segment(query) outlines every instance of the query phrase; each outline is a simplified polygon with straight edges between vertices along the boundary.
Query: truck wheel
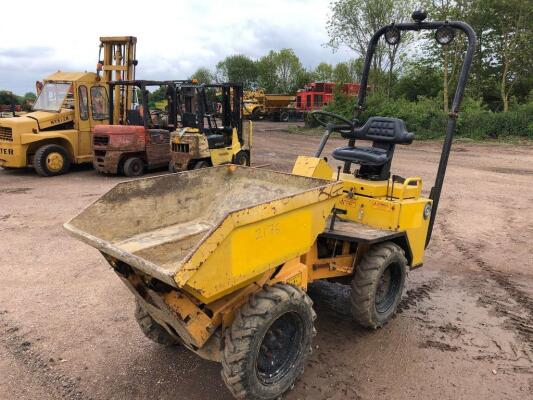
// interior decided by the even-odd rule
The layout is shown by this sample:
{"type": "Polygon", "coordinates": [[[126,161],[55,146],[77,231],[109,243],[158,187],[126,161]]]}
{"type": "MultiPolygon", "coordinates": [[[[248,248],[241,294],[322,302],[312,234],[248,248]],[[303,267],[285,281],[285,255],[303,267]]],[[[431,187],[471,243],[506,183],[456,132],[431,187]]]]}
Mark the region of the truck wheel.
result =
{"type": "Polygon", "coordinates": [[[143,175],[144,171],[144,163],[140,158],[136,157],[131,157],[126,160],[123,167],[123,171],[126,176],[130,177],[134,177],[143,175]]]}
{"type": "Polygon", "coordinates": [[[174,162],[170,160],[168,169],[170,173],[174,173],[177,172],[175,166],[174,162]]]}
{"type": "Polygon", "coordinates": [[[256,121],[260,119],[261,117],[261,110],[259,108],[255,108],[252,112],[250,116],[250,119],[254,121],[256,121]]]}
{"type": "Polygon", "coordinates": [[[160,325],[152,319],[152,318],[136,300],[135,318],[145,336],[154,342],[169,347],[179,344],[179,341],[173,337],[160,325]]]}
{"type": "Polygon", "coordinates": [[[395,313],[401,298],[405,282],[407,261],[401,248],[392,242],[385,242],[371,247],[364,255],[356,270],[351,286],[351,299],[352,313],[356,322],[364,327],[375,329],[384,325],[395,313]]]}
{"type": "Polygon", "coordinates": [[[305,292],[295,287],[284,284],[277,284],[271,287],[267,287],[249,298],[248,302],[236,312],[235,320],[225,333],[225,346],[222,358],[222,375],[224,382],[235,398],[242,399],[276,399],[289,389],[303,372],[306,360],[312,350],[312,339],[316,332],[314,328],[315,313],[312,308],[312,302],[305,292]]]}
{"type": "Polygon", "coordinates": [[[234,164],[235,164],[243,166],[250,166],[250,157],[248,152],[246,151],[240,150],[234,157],[234,164]]]}
{"type": "Polygon", "coordinates": [[[287,112],[281,112],[279,117],[281,122],[288,122],[289,120],[289,113],[287,112]]]}
{"type": "Polygon", "coordinates": [[[67,150],[62,146],[54,144],[40,146],[36,152],[34,158],[34,167],[37,173],[41,176],[46,177],[64,174],[67,172],[70,166],[70,159],[67,150]]]}
{"type": "Polygon", "coordinates": [[[206,168],[210,167],[210,165],[208,161],[202,160],[201,161],[197,161],[194,165],[193,169],[199,169],[206,168]]]}

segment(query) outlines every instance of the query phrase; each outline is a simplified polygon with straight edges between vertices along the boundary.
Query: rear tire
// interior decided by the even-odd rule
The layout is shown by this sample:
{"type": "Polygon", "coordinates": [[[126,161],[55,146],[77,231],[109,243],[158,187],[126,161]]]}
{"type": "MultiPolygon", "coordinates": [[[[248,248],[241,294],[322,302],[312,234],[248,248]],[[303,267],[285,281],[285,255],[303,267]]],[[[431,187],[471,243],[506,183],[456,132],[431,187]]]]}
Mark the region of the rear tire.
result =
{"type": "Polygon", "coordinates": [[[351,299],[352,313],[355,320],[361,326],[373,329],[377,329],[389,321],[395,314],[403,292],[406,277],[407,261],[401,248],[392,242],[385,242],[371,247],[364,255],[356,270],[351,286],[351,299]]]}
{"type": "Polygon", "coordinates": [[[170,173],[175,173],[177,172],[173,161],[171,161],[170,160],[168,169],[170,173]]]}
{"type": "Polygon", "coordinates": [[[124,174],[128,177],[136,177],[140,176],[144,174],[144,161],[137,157],[132,157],[127,159],[124,163],[123,170],[124,174]]]}
{"type": "Polygon", "coordinates": [[[136,300],[135,318],[145,336],[154,342],[164,346],[169,347],[175,346],[179,344],[179,341],[170,335],[163,327],[153,320],[153,319],[136,300]]]}
{"type": "Polygon", "coordinates": [[[279,118],[281,122],[288,122],[289,120],[289,113],[287,112],[281,112],[279,118]]]}
{"type": "Polygon", "coordinates": [[[209,162],[205,160],[200,160],[202,161],[197,161],[194,165],[193,169],[199,169],[206,168],[210,167],[210,163],[209,162]]]}
{"type": "Polygon", "coordinates": [[[240,150],[234,157],[234,164],[235,164],[243,166],[250,166],[250,156],[248,152],[244,150],[240,150]]]}
{"type": "Polygon", "coordinates": [[[303,372],[306,360],[312,350],[312,339],[315,335],[314,322],[316,315],[312,308],[312,301],[303,290],[286,284],[277,284],[271,287],[267,287],[249,298],[247,303],[236,312],[235,320],[225,333],[225,346],[222,358],[222,377],[226,385],[236,399],[264,400],[276,399],[293,386],[295,381],[303,372]]]}
{"type": "Polygon", "coordinates": [[[34,167],[36,171],[40,176],[47,177],[59,175],[66,173],[70,167],[70,159],[67,150],[62,146],[54,144],[48,144],[40,147],[36,152],[34,158],[34,167]]]}

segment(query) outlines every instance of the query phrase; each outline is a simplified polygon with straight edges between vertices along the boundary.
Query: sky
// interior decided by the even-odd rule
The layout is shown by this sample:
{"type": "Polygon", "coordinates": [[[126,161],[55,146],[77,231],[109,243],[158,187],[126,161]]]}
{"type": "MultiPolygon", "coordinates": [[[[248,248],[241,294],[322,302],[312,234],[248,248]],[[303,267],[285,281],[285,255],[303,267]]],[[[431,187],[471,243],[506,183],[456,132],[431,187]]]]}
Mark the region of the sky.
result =
{"type": "Polygon", "coordinates": [[[198,67],[207,67],[214,70],[216,63],[228,55],[241,54],[257,59],[272,49],[292,48],[299,57],[306,68],[312,68],[322,61],[333,63],[353,58],[354,54],[344,48],[334,52],[325,45],[328,41],[326,25],[329,13],[329,0],[313,0],[183,1],[105,1],[99,0],[83,1],[44,1],[26,0],[20,3],[11,0],[2,4],[2,22],[0,26],[0,89],[10,90],[19,95],[35,90],[35,82],[56,71],[95,71],[100,36],[137,36],[137,79],[187,79],[198,67]]]}

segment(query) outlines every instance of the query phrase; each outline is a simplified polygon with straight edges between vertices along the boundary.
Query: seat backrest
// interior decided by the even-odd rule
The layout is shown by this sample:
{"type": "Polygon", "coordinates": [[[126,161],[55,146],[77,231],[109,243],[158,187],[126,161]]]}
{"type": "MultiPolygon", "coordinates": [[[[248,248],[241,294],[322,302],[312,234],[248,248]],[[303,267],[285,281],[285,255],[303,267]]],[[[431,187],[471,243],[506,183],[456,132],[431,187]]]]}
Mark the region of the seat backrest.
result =
{"type": "Polygon", "coordinates": [[[128,125],[143,126],[144,126],[144,121],[141,115],[139,110],[127,110],[127,116],[126,114],[127,123],[128,125]]]}
{"type": "Polygon", "coordinates": [[[181,117],[182,121],[182,126],[184,127],[197,128],[198,126],[197,117],[195,113],[185,112],[183,112],[181,117]]]}
{"type": "Polygon", "coordinates": [[[409,144],[413,142],[414,134],[407,131],[405,123],[403,120],[397,118],[381,117],[370,117],[362,127],[354,129],[354,131],[348,135],[349,137],[361,140],[368,140],[376,143],[409,144]]]}

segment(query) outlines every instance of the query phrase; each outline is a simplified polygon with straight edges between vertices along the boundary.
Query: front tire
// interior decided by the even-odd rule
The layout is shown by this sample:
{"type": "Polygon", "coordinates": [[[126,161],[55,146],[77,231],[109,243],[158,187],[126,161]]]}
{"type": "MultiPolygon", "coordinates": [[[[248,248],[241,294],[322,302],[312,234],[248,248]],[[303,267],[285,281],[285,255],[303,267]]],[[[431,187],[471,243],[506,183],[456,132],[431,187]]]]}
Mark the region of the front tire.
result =
{"type": "Polygon", "coordinates": [[[255,108],[252,112],[250,116],[250,120],[255,121],[257,121],[261,119],[261,110],[259,108],[255,108]]]}
{"type": "Polygon", "coordinates": [[[153,320],[153,319],[136,300],[135,318],[140,328],[146,337],[152,341],[159,344],[164,346],[169,347],[175,346],[179,344],[178,340],[171,336],[163,327],[153,320]]]}
{"type": "Polygon", "coordinates": [[[143,175],[144,171],[144,161],[137,157],[132,157],[127,159],[124,163],[123,170],[125,176],[130,177],[137,177],[143,175]]]}
{"type": "Polygon", "coordinates": [[[248,152],[243,150],[240,150],[234,157],[234,164],[235,164],[243,166],[250,166],[250,157],[248,152]]]}
{"type": "Polygon", "coordinates": [[[391,241],[372,246],[364,255],[356,270],[351,286],[351,299],[352,313],[355,320],[361,326],[373,329],[381,327],[391,319],[395,314],[403,292],[406,276],[407,262],[403,250],[391,241]]]}
{"type": "Polygon", "coordinates": [[[276,399],[293,386],[295,381],[303,372],[306,360],[312,350],[312,339],[316,332],[314,328],[315,313],[312,308],[312,301],[303,290],[286,284],[277,284],[271,287],[266,287],[256,294],[250,297],[247,303],[237,311],[234,322],[225,333],[225,346],[222,358],[222,375],[224,382],[235,398],[240,399],[263,400],[276,399]]]}
{"type": "Polygon", "coordinates": [[[34,167],[36,171],[40,176],[47,177],[59,175],[66,173],[70,167],[70,159],[67,150],[62,146],[54,144],[40,146],[36,152],[34,158],[34,167]]]}

